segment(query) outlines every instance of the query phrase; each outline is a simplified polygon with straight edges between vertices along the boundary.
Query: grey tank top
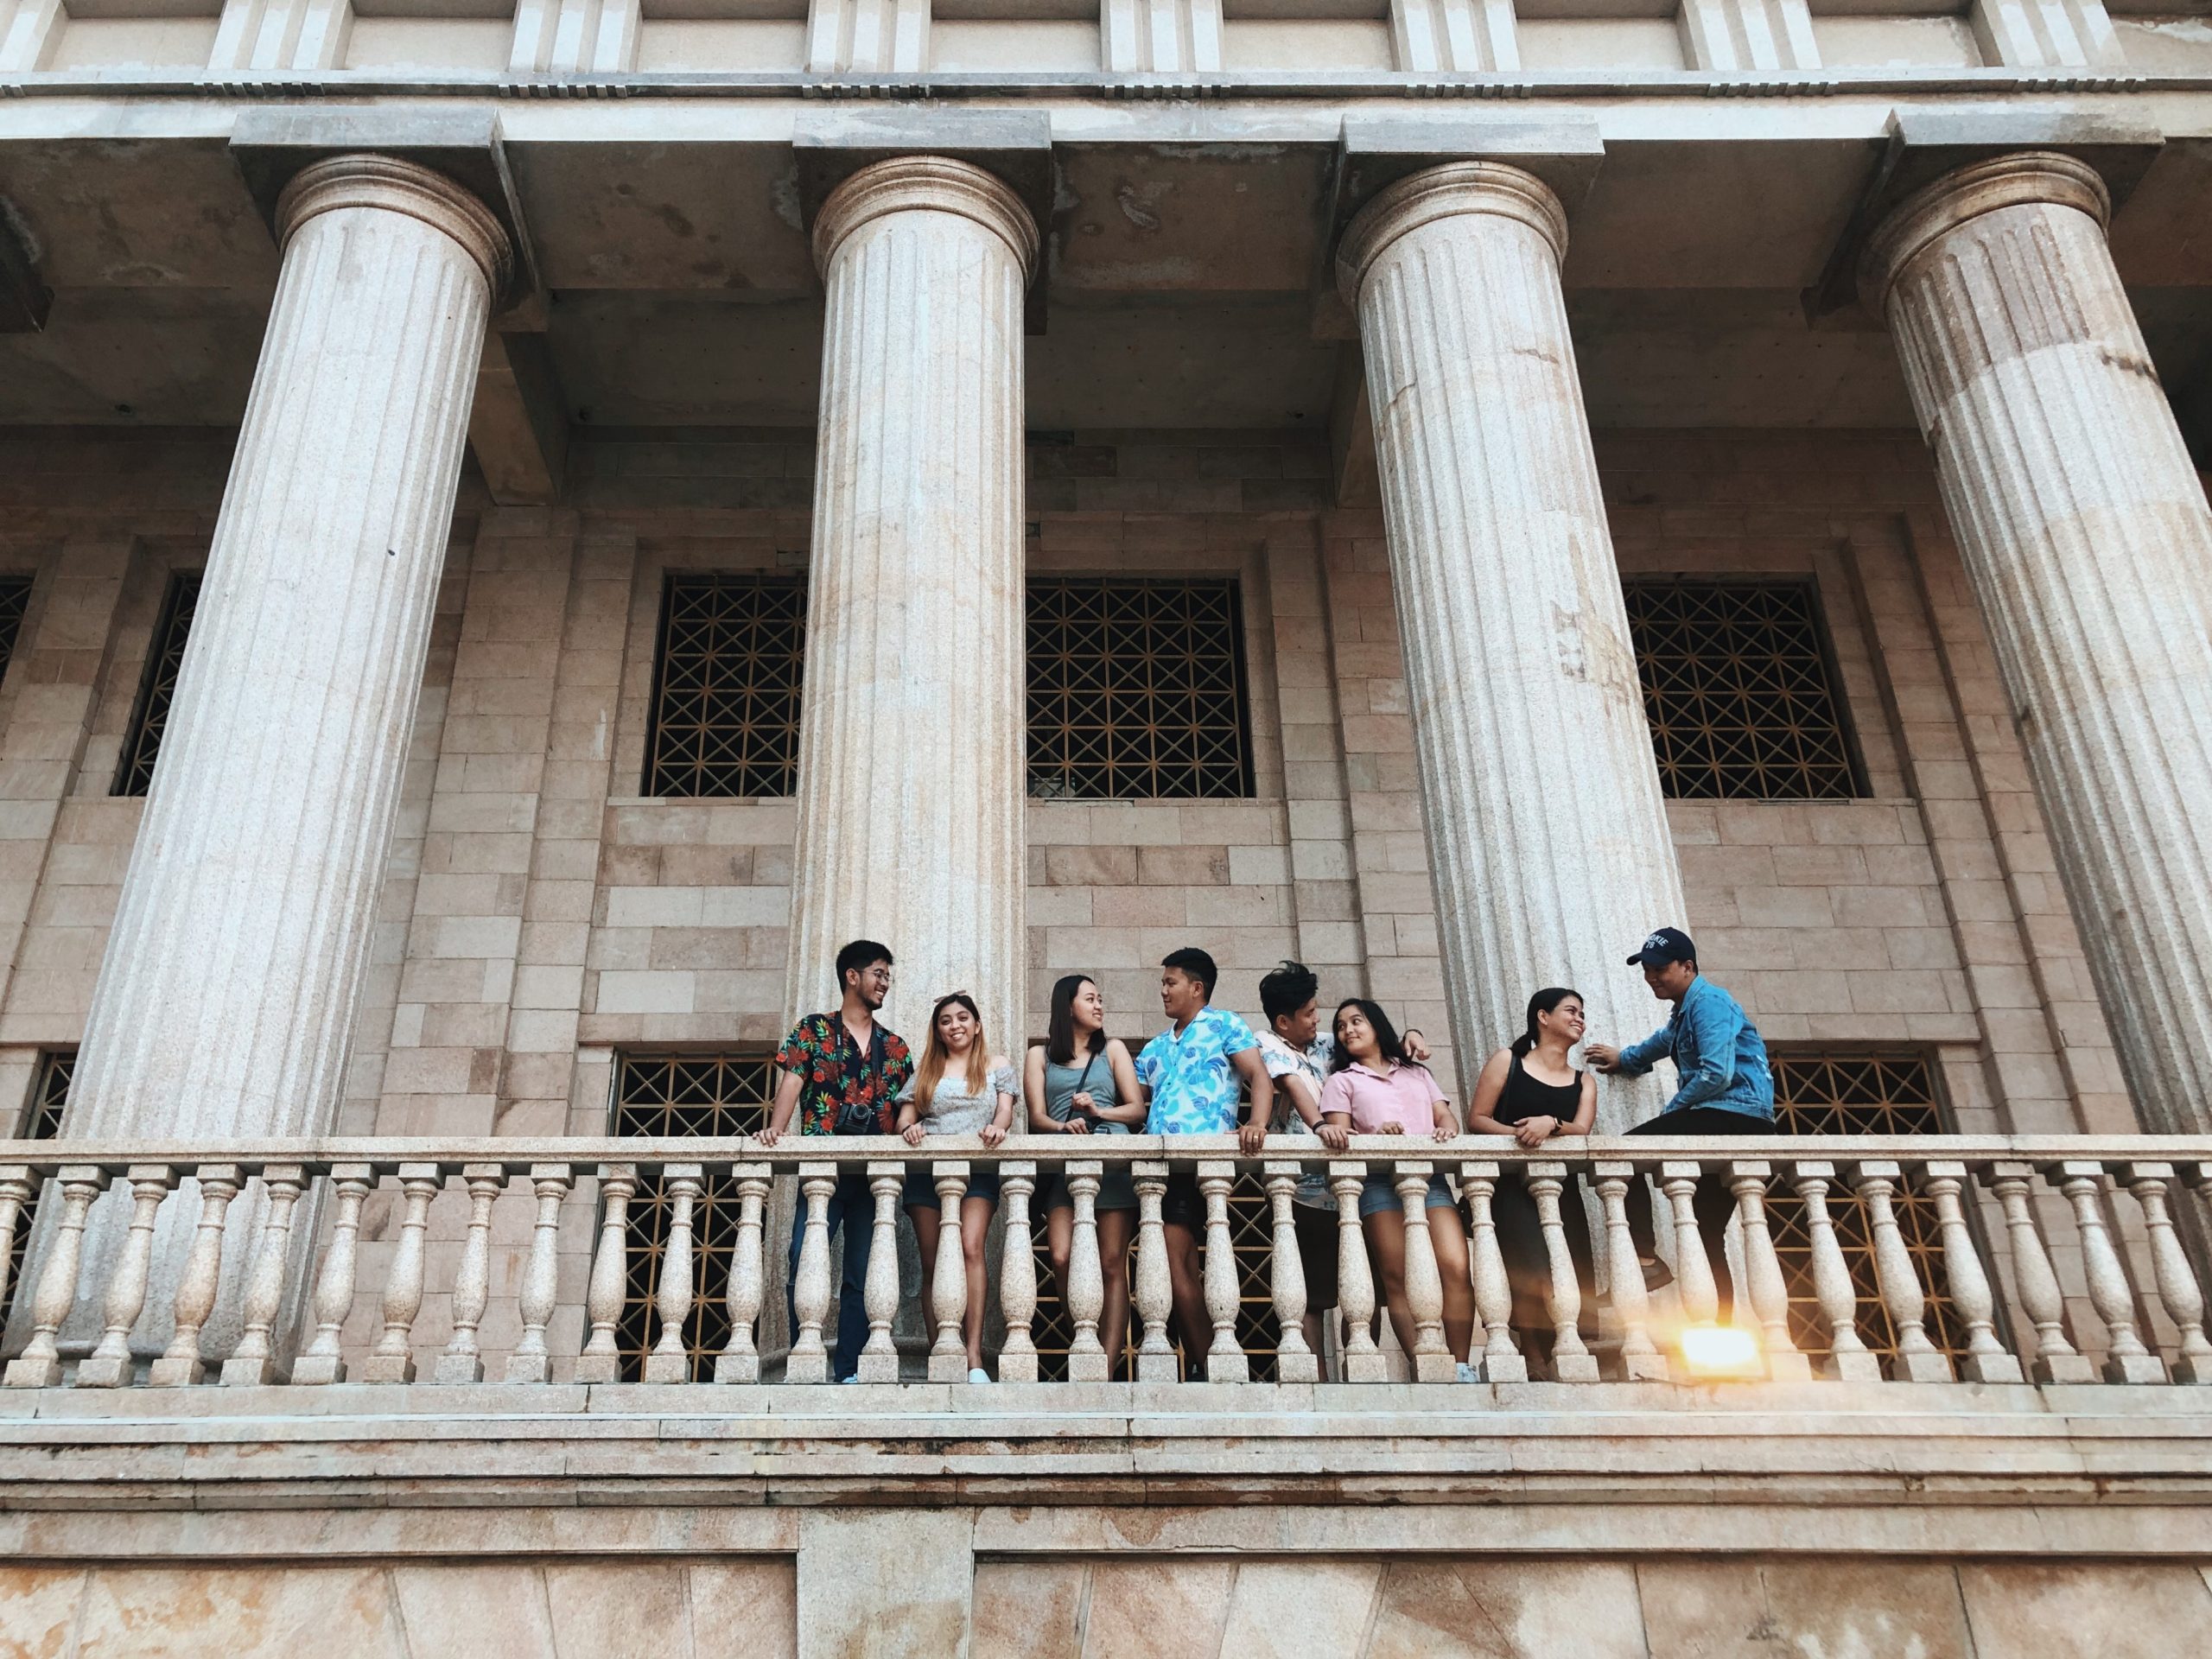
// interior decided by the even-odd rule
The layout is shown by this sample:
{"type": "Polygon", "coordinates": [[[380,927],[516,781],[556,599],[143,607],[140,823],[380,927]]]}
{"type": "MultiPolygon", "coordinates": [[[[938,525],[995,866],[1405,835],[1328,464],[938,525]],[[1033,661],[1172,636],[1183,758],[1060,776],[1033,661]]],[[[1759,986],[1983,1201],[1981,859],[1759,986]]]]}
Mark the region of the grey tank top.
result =
{"type": "MultiPolygon", "coordinates": [[[[1064,1123],[1075,1116],[1071,1103],[1073,1095],[1087,1090],[1101,1106],[1116,1104],[1113,1075],[1107,1057],[1102,1052],[1071,1065],[1062,1065],[1047,1058],[1045,1068],[1045,1089],[1048,1116],[1064,1123]],[[1084,1081],[1087,1065],[1089,1081],[1084,1081]]],[[[1090,1120],[1093,1133],[1131,1134],[1129,1124],[1094,1119],[1090,1120]]]]}

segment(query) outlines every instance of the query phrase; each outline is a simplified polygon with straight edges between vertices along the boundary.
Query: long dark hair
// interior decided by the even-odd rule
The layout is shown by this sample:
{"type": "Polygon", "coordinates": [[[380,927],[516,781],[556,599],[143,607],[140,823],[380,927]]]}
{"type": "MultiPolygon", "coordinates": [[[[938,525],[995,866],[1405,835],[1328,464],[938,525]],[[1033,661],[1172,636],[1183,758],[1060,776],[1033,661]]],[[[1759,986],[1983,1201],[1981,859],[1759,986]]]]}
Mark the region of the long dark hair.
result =
{"type": "MultiPolygon", "coordinates": [[[[1071,1065],[1075,1058],[1075,1029],[1071,1005],[1082,986],[1096,982],[1090,975],[1071,974],[1057,980],[1052,989],[1046,1049],[1047,1057],[1054,1065],[1071,1065]]],[[[1103,1027],[1090,1033],[1087,1052],[1094,1056],[1104,1052],[1107,1039],[1103,1027]]]]}
{"type": "Polygon", "coordinates": [[[1516,1058],[1525,1058],[1541,1039],[1538,1015],[1554,1013],[1567,998],[1573,997],[1585,1001],[1579,991],[1565,987],[1548,987],[1532,995],[1527,1007],[1525,1033],[1510,1044],[1511,1052],[1516,1058]]]}
{"type": "MultiPolygon", "coordinates": [[[[1341,1001],[1332,1018],[1331,1031],[1333,1038],[1337,1023],[1345,1008],[1357,1008],[1361,1012],[1376,1035],[1381,1059],[1386,1064],[1407,1063],[1402,1039],[1394,1024],[1378,1004],[1367,999],[1355,998],[1341,1001]]],[[[1332,1071],[1342,1071],[1356,1062],[1347,1047],[1339,1039],[1336,1044],[1331,1068],[1332,1071]]]]}

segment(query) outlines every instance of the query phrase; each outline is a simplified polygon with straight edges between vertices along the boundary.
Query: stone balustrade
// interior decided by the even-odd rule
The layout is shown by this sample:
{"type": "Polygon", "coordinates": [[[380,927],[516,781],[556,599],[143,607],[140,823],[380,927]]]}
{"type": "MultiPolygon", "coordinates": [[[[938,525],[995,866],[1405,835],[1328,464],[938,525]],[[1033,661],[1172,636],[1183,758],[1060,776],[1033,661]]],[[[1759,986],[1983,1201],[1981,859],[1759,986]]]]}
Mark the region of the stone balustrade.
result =
{"type": "MultiPolygon", "coordinates": [[[[1417,1204],[1433,1173],[1452,1182],[1467,1225],[1475,1313],[1471,1375],[1492,1383],[1530,1379],[1491,1205],[1500,1180],[1516,1178],[1535,1201],[1548,1266],[1549,1381],[1708,1381],[1717,1374],[1778,1381],[2185,1383],[2212,1382],[2202,1288],[2177,1223],[2190,1198],[2212,1201],[2212,1136],[1598,1138],[1530,1151],[1488,1137],[1436,1142],[1361,1136],[1339,1155],[1306,1138],[1276,1138],[1248,1160],[1230,1138],[1128,1136],[1085,1141],[837,1141],[838,1162],[868,1166],[875,1241],[864,1290],[869,1331],[859,1380],[898,1381],[898,1208],[905,1175],[918,1166],[954,1210],[979,1168],[1001,1178],[998,1380],[1037,1381],[1039,1193],[1064,1174],[1073,1201],[1066,1374],[1077,1383],[1108,1381],[1095,1204],[1107,1165],[1130,1165],[1140,1206],[1133,1285],[1135,1381],[1178,1378],[1163,1203],[1172,1177],[1190,1175],[1203,1198],[1204,1302],[1212,1341],[1188,1359],[1209,1382],[1249,1382],[1229,1207],[1239,1175],[1257,1175],[1268,1206],[1277,1382],[1383,1382],[1395,1364],[1371,1330],[1379,1294],[1357,1210],[1363,1182],[1378,1173],[1417,1204]],[[1338,1200],[1340,1342],[1327,1362],[1302,1332],[1307,1291],[1291,1205],[1300,1174],[1319,1166],[1338,1200]],[[1683,1335],[1719,1323],[1692,1195],[1701,1175],[1719,1175],[1734,1196],[1735,1360],[1702,1364],[1683,1335]],[[1673,1287],[1648,1294],[1628,1222],[1630,1184],[1649,1178],[1672,1221],[1673,1287]],[[1818,1357],[1798,1348],[1769,1205],[1794,1203],[1801,1268],[1817,1306],[1818,1357]],[[1590,1193],[1599,1319],[1588,1319],[1564,1224],[1576,1192],[1590,1193]],[[1857,1199],[1878,1294],[1862,1300],[1831,1216],[1834,1205],[1857,1199]],[[1897,1217],[1908,1193],[1932,1221],[1910,1244],[1897,1217]],[[1948,1306],[1948,1351],[1929,1335],[1930,1294],[1948,1306]],[[1886,1365],[1866,1339],[1879,1302],[1886,1365]]],[[[514,1336],[499,1381],[615,1383],[633,1251],[658,1250],[645,1382],[684,1382],[695,1374],[683,1332],[700,1289],[699,1203],[711,1184],[737,1199],[726,1283],[728,1337],[709,1368],[715,1383],[774,1382],[777,1353],[760,1329],[783,1251],[765,1237],[778,1180],[795,1179],[804,1229],[783,1382],[825,1382],[835,1301],[828,1210],[839,1171],[829,1142],[619,1140],[264,1141],[184,1149],[132,1142],[0,1142],[0,1241],[35,1202],[42,1213],[22,1286],[0,1281],[0,1308],[16,1302],[8,1389],[483,1382],[494,1284],[512,1284],[514,1336]],[[190,1242],[157,1355],[132,1343],[149,1310],[154,1234],[167,1205],[189,1205],[190,1242]],[[553,1344],[564,1219],[573,1236],[595,1201],[581,1344],[567,1354],[553,1344]],[[200,1347],[226,1252],[245,1262],[242,1332],[219,1363],[200,1347]],[[128,1234],[96,1271],[82,1249],[86,1214],[111,1187],[128,1199],[128,1234]],[[362,1282],[364,1213],[373,1193],[390,1205],[381,1284],[362,1282]],[[447,1298],[446,1338],[427,1368],[415,1327],[431,1292],[447,1298]],[[234,1201],[254,1182],[266,1193],[251,1238],[228,1236],[234,1201]],[[432,1205],[445,1194],[462,1223],[456,1249],[429,1240],[432,1205]],[[57,1338],[79,1309],[98,1310],[97,1343],[73,1354],[57,1338]],[[347,1345],[348,1322],[361,1298],[377,1299],[374,1335],[347,1345]],[[648,1242],[635,1203],[651,1183],[661,1224],[648,1242]],[[503,1201],[523,1227],[494,1230],[503,1201]]],[[[1404,1280],[1415,1341],[1402,1362],[1415,1381],[1452,1380],[1433,1230],[1408,1226],[1404,1280]]],[[[945,1250],[925,1295],[931,1381],[966,1377],[961,1330],[968,1287],[958,1251],[945,1250]]]]}

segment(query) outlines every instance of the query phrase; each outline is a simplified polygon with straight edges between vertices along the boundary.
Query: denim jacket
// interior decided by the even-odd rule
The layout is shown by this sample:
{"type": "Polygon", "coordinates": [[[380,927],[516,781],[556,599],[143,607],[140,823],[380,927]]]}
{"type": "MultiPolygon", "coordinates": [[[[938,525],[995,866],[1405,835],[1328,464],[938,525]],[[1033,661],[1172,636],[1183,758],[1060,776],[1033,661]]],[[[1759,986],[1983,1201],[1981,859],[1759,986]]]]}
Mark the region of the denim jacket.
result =
{"type": "Polygon", "coordinates": [[[1678,1087],[1664,1112],[1705,1105],[1771,1121],[1775,1115],[1773,1086],[1764,1043],[1734,996],[1702,975],[1694,981],[1665,1027],[1647,1039],[1620,1052],[1620,1070],[1633,1076],[1645,1073],[1661,1058],[1671,1058],[1678,1069],[1678,1087]]]}

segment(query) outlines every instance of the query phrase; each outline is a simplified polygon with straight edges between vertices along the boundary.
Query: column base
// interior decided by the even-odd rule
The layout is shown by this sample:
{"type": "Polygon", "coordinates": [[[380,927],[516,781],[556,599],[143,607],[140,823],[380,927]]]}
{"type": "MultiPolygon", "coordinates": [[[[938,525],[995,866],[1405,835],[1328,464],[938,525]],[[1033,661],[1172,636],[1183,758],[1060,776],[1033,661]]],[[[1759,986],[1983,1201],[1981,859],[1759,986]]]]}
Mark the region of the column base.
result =
{"type": "Polygon", "coordinates": [[[1961,1380],[1973,1382],[1991,1383],[2018,1383],[2024,1381],[2024,1374],[2018,1358],[2008,1353],[1967,1354],[1961,1360],[1961,1380]]]}
{"type": "MultiPolygon", "coordinates": [[[[896,1352],[870,1352],[864,1350],[857,1360],[856,1375],[862,1383],[895,1382],[899,1381],[899,1360],[896,1352]]],[[[960,1380],[965,1380],[964,1364],[960,1380]]]]}
{"type": "Polygon", "coordinates": [[[1417,1353],[1412,1357],[1413,1381],[1419,1382],[1454,1382],[1457,1378],[1457,1363],[1447,1351],[1440,1353],[1417,1353]]]}
{"type": "Polygon", "coordinates": [[[2086,1384],[2098,1382],[2098,1374],[2091,1360],[2077,1352],[2060,1356],[2039,1357],[2032,1363],[2031,1372],[2036,1382],[2055,1384],[2086,1384]]]}
{"type": "Polygon", "coordinates": [[[1620,1380],[1630,1382],[1650,1381],[1666,1382],[1670,1375],[1670,1368],[1665,1356],[1655,1351],[1643,1353],[1620,1355],[1620,1380]]]}
{"type": "MultiPolygon", "coordinates": [[[[507,1383],[536,1384],[548,1383],[550,1380],[550,1356],[542,1355],[510,1355],[503,1379],[507,1383]]],[[[299,1380],[296,1366],[295,1382],[299,1380]]]]}
{"type": "Polygon", "coordinates": [[[1529,1381],[1526,1357],[1516,1353],[1503,1356],[1484,1356],[1478,1363],[1478,1373],[1482,1381],[1491,1383],[1521,1383],[1529,1381]]]}
{"type": "Polygon", "coordinates": [[[127,1356],[118,1357],[95,1354],[80,1362],[73,1385],[80,1388],[116,1388],[126,1385],[133,1380],[135,1370],[134,1362],[127,1356]]]}
{"type": "Polygon", "coordinates": [[[1554,1356],[1552,1367],[1554,1381],[1570,1382],[1593,1382],[1599,1380],[1599,1366],[1595,1357],[1586,1352],[1579,1355],[1554,1356]]]}
{"type": "Polygon", "coordinates": [[[1885,1379],[1879,1357],[1871,1352],[1861,1350],[1832,1354],[1825,1369],[1829,1376],[1837,1381],[1880,1382],[1885,1379]]]}
{"type": "Polygon", "coordinates": [[[829,1382],[829,1356],[824,1350],[808,1353],[794,1351],[787,1357],[785,1380],[787,1383],[807,1385],[824,1384],[829,1382]]]}
{"type": "Polygon", "coordinates": [[[372,1355],[363,1361],[358,1381],[365,1383],[397,1384],[410,1383],[415,1380],[416,1371],[411,1356],[372,1355]]]}
{"type": "Polygon", "coordinates": [[[757,1353],[737,1354],[725,1353],[717,1357],[713,1378],[717,1384],[747,1384],[759,1382],[760,1379],[760,1363],[757,1353]]]}
{"type": "Polygon", "coordinates": [[[233,1357],[224,1362],[218,1378],[221,1386],[257,1387],[271,1385],[277,1381],[276,1363],[272,1357],[233,1357]]]}
{"type": "Polygon", "coordinates": [[[60,1381],[62,1366],[59,1358],[35,1358],[29,1357],[19,1357],[9,1363],[0,1384],[10,1389],[35,1389],[57,1386],[60,1381]]]}
{"type": "Polygon", "coordinates": [[[1136,1357],[1136,1380],[1140,1382],[1178,1382],[1180,1378],[1180,1361],[1173,1351],[1155,1353],[1140,1351],[1136,1357]]]}
{"type": "Polygon", "coordinates": [[[1955,1380],[1950,1363],[1942,1354],[1933,1352],[1900,1353],[1896,1361],[1897,1381],[1936,1382],[1949,1382],[1955,1380]]]}
{"type": "Polygon", "coordinates": [[[1243,1382],[1250,1380],[1249,1359],[1240,1349],[1230,1352],[1209,1351],[1205,1362],[1206,1380],[1211,1382],[1243,1382]]]}
{"type": "Polygon", "coordinates": [[[2133,1356],[2113,1356],[2107,1358],[2103,1370],[2104,1379],[2109,1382],[2129,1384],[2149,1384],[2164,1383],[2168,1380],[2165,1368],[2162,1361],[2153,1355],[2145,1354],[2133,1356]]]}
{"type": "Polygon", "coordinates": [[[2212,1386],[2212,1356],[2185,1355],[2177,1357],[2171,1368],[2170,1381],[2176,1385],[2212,1386]]]}
{"type": "Polygon", "coordinates": [[[1814,1375],[1809,1357],[1801,1352],[1792,1351],[1767,1355],[1767,1369],[1770,1380],[1777,1382],[1810,1382],[1814,1375]]]}
{"type": "Polygon", "coordinates": [[[1035,1382],[1038,1379],[1039,1358],[1034,1351],[1010,1353],[1001,1350],[999,1359],[999,1380],[1002,1382],[1035,1382]]]}
{"type": "Polygon", "coordinates": [[[1286,1383],[1313,1383],[1321,1381],[1319,1357],[1310,1352],[1287,1355],[1279,1354],[1277,1360],[1278,1381],[1286,1383]]]}
{"type": "Polygon", "coordinates": [[[677,1384],[688,1382],[690,1377],[690,1358],[686,1353],[667,1354],[654,1352],[646,1357],[642,1372],[642,1382],[652,1384],[677,1384]]]}
{"type": "Polygon", "coordinates": [[[164,1356],[154,1360],[149,1370],[148,1386],[154,1388],[175,1388],[198,1386],[202,1381],[205,1370],[204,1363],[197,1358],[170,1357],[164,1356]]]}
{"type": "Polygon", "coordinates": [[[951,1354],[931,1352],[928,1357],[926,1379],[931,1382],[957,1383],[967,1382],[969,1368],[965,1350],[951,1354]]]}
{"type": "Polygon", "coordinates": [[[620,1379],[620,1358],[613,1356],[582,1356],[578,1358],[574,1378],[578,1383],[589,1385],[617,1382],[620,1379]]]}
{"type": "Polygon", "coordinates": [[[1068,1380],[1071,1382],[1105,1382],[1110,1380],[1111,1370],[1109,1357],[1100,1351],[1090,1353],[1070,1352],[1067,1359],[1068,1380]]]}

